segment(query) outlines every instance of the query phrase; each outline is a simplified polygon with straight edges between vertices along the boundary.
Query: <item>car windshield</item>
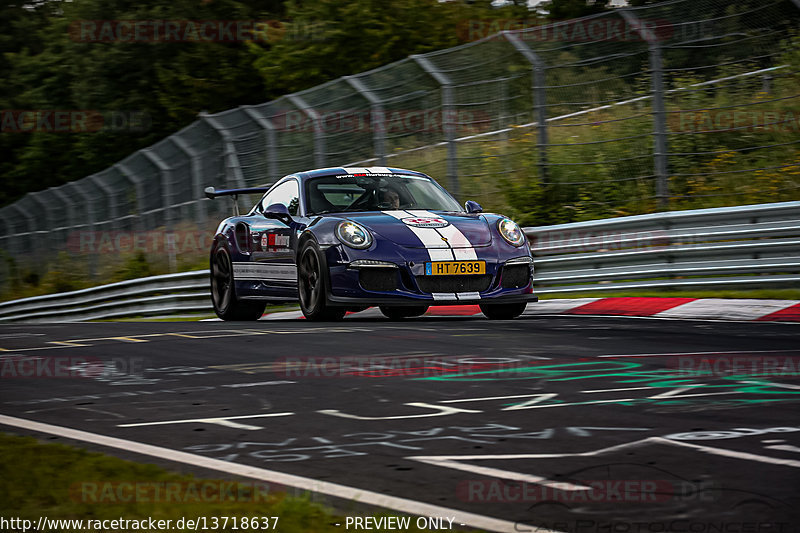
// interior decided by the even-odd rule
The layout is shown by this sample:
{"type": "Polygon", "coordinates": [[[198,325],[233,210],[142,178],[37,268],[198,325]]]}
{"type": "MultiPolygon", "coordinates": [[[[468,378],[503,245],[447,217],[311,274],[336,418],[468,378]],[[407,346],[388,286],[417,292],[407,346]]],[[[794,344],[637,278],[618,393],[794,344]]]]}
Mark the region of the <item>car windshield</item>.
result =
{"type": "Polygon", "coordinates": [[[353,174],[312,178],[306,181],[305,187],[307,211],[311,214],[408,209],[455,212],[462,211],[456,200],[431,179],[425,177],[404,175],[354,175],[353,174]]]}

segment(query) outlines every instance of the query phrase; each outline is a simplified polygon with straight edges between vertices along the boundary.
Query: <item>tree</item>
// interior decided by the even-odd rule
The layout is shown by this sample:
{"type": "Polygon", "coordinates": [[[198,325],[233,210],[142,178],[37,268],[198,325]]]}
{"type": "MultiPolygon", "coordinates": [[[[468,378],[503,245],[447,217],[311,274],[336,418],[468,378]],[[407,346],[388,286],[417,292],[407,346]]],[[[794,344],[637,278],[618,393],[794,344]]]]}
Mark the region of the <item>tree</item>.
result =
{"type": "Polygon", "coordinates": [[[549,18],[553,20],[566,20],[604,12],[608,9],[609,0],[551,0],[546,7],[549,12],[549,18]]]}
{"type": "Polygon", "coordinates": [[[462,44],[463,28],[471,20],[524,18],[528,13],[526,6],[512,5],[502,8],[493,8],[488,0],[473,3],[443,2],[436,0],[409,0],[393,3],[376,0],[315,0],[306,2],[288,2],[287,8],[288,23],[274,30],[272,47],[266,48],[250,45],[255,58],[254,65],[270,90],[281,94],[305,89],[335,78],[368,70],[403,59],[409,55],[438,50],[462,44]]]}

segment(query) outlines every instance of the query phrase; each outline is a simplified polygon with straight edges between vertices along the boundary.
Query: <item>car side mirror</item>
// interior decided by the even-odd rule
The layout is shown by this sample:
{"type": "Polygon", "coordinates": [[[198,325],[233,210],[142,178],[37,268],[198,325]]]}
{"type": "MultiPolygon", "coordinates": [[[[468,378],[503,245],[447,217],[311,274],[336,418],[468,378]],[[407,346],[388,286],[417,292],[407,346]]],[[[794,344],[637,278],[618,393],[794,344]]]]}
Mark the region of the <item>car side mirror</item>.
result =
{"type": "Polygon", "coordinates": [[[287,207],[284,204],[276,203],[268,206],[263,214],[267,218],[275,219],[283,222],[288,225],[292,222],[292,218],[287,207]]]}
{"type": "Polygon", "coordinates": [[[465,204],[465,209],[467,213],[482,213],[483,209],[480,204],[472,200],[468,200],[465,204]]]}

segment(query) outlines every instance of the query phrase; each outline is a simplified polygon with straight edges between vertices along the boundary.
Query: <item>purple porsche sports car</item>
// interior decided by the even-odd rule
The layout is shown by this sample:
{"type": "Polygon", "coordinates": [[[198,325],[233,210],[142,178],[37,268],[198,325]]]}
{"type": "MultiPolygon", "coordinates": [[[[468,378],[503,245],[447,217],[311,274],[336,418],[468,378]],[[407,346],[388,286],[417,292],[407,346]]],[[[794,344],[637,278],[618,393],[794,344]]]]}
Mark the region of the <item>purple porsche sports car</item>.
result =
{"type": "Polygon", "coordinates": [[[430,305],[478,304],[489,319],[512,319],[522,314],[528,302],[537,301],[532,286],[533,262],[526,237],[518,225],[505,216],[483,213],[479,204],[468,200],[462,210],[456,200],[430,177],[419,172],[387,167],[326,168],[287,175],[269,188],[218,190],[207,188],[208,197],[264,192],[260,201],[247,214],[228,217],[218,227],[211,250],[211,293],[216,315],[227,320],[257,320],[262,314],[267,302],[299,301],[304,315],[311,320],[339,320],[348,312],[378,306],[388,318],[399,319],[423,315],[430,305]]]}

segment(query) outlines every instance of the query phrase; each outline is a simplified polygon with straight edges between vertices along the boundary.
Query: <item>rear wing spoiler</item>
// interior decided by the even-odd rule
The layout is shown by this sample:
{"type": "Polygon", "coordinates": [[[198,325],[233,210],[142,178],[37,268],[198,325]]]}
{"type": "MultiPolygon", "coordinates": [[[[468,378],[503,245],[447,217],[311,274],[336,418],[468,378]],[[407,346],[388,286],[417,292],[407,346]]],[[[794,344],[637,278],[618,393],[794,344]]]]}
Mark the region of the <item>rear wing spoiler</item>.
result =
{"type": "Polygon", "coordinates": [[[217,190],[214,186],[203,189],[207,198],[213,199],[219,196],[237,196],[240,194],[253,194],[257,193],[262,194],[268,191],[270,187],[261,187],[217,190]]]}
{"type": "Polygon", "coordinates": [[[212,186],[204,189],[206,197],[213,200],[215,198],[219,196],[231,196],[233,201],[234,216],[239,216],[238,195],[243,194],[256,194],[254,193],[262,194],[268,191],[271,187],[257,187],[251,188],[229,189],[218,190],[212,186]]]}

